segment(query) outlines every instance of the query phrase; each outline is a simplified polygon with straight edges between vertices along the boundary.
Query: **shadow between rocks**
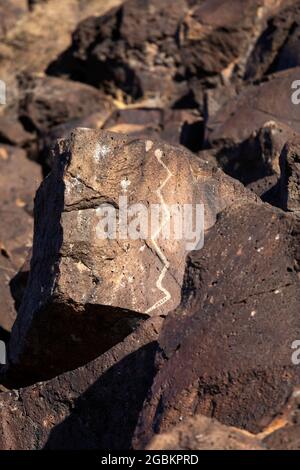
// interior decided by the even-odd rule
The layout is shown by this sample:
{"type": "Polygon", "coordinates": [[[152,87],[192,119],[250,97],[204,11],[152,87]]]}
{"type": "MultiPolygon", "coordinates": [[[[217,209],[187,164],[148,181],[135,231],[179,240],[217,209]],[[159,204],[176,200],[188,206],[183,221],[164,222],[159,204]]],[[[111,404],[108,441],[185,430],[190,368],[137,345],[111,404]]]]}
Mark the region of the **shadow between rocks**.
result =
{"type": "MultiPolygon", "coordinates": [[[[78,398],[71,409],[70,415],[61,423],[53,428],[44,449],[50,450],[59,449],[63,450],[80,449],[100,449],[121,450],[130,449],[133,435],[144,400],[152,383],[155,371],[154,360],[158,345],[155,340],[127,356],[105,372],[89,389],[78,398]]],[[[76,384],[72,383],[72,389],[76,388],[76,384]]],[[[80,374],[77,379],[80,385],[80,374]]]]}

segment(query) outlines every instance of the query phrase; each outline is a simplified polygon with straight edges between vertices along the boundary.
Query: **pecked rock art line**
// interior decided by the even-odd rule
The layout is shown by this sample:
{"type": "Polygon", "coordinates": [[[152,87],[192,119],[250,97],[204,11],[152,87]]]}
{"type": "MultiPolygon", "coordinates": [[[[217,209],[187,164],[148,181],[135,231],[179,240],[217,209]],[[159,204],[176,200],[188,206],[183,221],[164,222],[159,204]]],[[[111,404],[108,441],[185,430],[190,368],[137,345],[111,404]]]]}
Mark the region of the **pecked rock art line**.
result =
{"type": "MultiPolygon", "coordinates": [[[[166,205],[165,201],[161,192],[164,187],[173,175],[170,170],[165,164],[162,160],[163,155],[161,150],[157,149],[155,152],[155,156],[160,164],[164,167],[168,174],[166,178],[163,182],[159,187],[156,192],[160,200],[165,213],[167,216],[163,220],[154,236],[150,238],[154,246],[157,254],[164,265],[156,283],[157,289],[164,293],[164,297],[152,305],[145,313],[149,313],[161,306],[165,304],[172,297],[169,291],[163,287],[162,282],[169,268],[170,264],[168,260],[157,243],[155,239],[158,235],[166,223],[170,218],[170,212],[166,205]]],[[[147,151],[151,149],[150,141],[148,141],[146,145],[146,149],[147,151]]]]}

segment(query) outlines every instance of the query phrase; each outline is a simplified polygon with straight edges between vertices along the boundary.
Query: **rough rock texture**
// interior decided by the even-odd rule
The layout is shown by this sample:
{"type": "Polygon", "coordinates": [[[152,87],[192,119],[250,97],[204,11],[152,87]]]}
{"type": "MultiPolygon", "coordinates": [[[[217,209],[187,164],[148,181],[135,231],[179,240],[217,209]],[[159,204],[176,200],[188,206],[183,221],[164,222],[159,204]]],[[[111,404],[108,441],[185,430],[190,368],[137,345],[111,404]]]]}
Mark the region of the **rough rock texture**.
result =
{"type": "MultiPolygon", "coordinates": [[[[6,100],[0,95],[0,363],[6,342],[9,363],[0,369],[0,448],[94,448],[129,449],[137,422],[134,446],[163,449],[232,448],[299,448],[299,366],[292,360],[294,340],[299,341],[299,223],[300,179],[299,81],[300,0],[7,0],[0,2],[0,86],[6,85],[6,100]],[[99,239],[101,208],[115,212],[117,227],[122,214],[120,195],[130,203],[144,203],[146,212],[159,202],[163,210],[158,232],[142,234],[134,214],[129,216],[137,238],[99,239]],[[204,203],[206,236],[204,249],[191,253],[187,240],[164,239],[161,235],[169,218],[169,204],[204,203]],[[40,181],[40,169],[45,178],[36,196],[34,245],[32,249],[33,203],[36,182],[40,181]],[[162,318],[167,316],[158,349],[156,341],[162,318]],[[17,310],[19,316],[10,334],[17,310]]],[[[171,213],[171,225],[177,214],[171,213]]]]}
{"type": "Polygon", "coordinates": [[[213,225],[219,212],[237,201],[254,199],[241,185],[185,150],[159,142],[139,140],[108,132],[79,129],[72,134],[71,140],[61,141],[57,148],[52,174],[45,179],[38,192],[35,207],[35,229],[32,266],[28,288],[14,328],[9,348],[9,377],[21,375],[18,380],[40,380],[80,365],[96,357],[127,335],[138,322],[150,315],[166,313],[179,304],[186,254],[191,248],[192,237],[175,240],[171,233],[171,239],[163,239],[161,233],[170,214],[172,224],[174,218],[167,206],[174,204],[204,204],[205,227],[199,226],[199,239],[202,230],[213,225]],[[120,208],[120,196],[127,197],[128,206],[141,202],[151,209],[151,204],[161,204],[163,210],[158,226],[149,231],[141,234],[141,239],[134,240],[126,235],[121,240],[118,225],[115,239],[102,239],[98,237],[97,227],[101,219],[98,212],[100,204],[120,208]]]}
{"type": "Polygon", "coordinates": [[[114,9],[102,16],[90,18],[81,23],[74,34],[71,48],[47,69],[51,74],[69,74],[72,78],[102,87],[116,95],[120,91],[125,94],[125,100],[151,99],[165,105],[184,101],[189,102],[196,90],[196,96],[200,86],[200,105],[202,105],[202,91],[205,84],[217,85],[223,80],[228,80],[236,67],[241,66],[264,25],[266,17],[282,3],[277,0],[235,0],[230,2],[230,7],[222,0],[208,0],[192,2],[185,0],[166,0],[162,2],[158,0],[129,0],[119,8],[114,9]]]}
{"type": "Polygon", "coordinates": [[[263,430],[280,411],[293,388],[300,381],[300,369],[292,363],[292,342],[300,336],[299,321],[300,285],[299,276],[299,247],[300,225],[297,219],[267,205],[248,204],[226,210],[206,238],[205,249],[191,254],[188,259],[181,306],[168,316],[159,340],[161,351],[157,360],[159,370],[140,419],[136,435],[136,445],[144,447],[153,434],[167,431],[185,417],[201,413],[218,419],[223,423],[255,432],[263,430]]]}
{"type": "Polygon", "coordinates": [[[174,80],[180,61],[180,57],[176,37],[178,30],[179,21],[187,7],[187,0],[179,0],[175,3],[170,0],[162,2],[155,0],[146,1],[136,0],[129,0],[119,8],[114,9],[102,16],[90,18],[81,23],[73,36],[72,46],[58,62],[54,64],[47,70],[51,73],[69,73],[72,77],[96,86],[101,86],[115,94],[120,90],[133,100],[141,98],[158,99],[166,103],[175,101],[188,91],[184,81],[174,80]]]}
{"type": "Polygon", "coordinates": [[[1,145],[0,150],[0,212],[1,216],[0,233],[0,289],[1,293],[0,316],[0,327],[10,330],[15,318],[15,313],[13,300],[10,294],[10,289],[9,284],[14,275],[22,265],[32,242],[33,222],[31,215],[33,208],[33,197],[41,179],[41,174],[40,167],[34,163],[26,159],[26,153],[11,146],[1,145]]]}
{"type": "Polygon", "coordinates": [[[131,444],[131,439],[142,404],[153,377],[153,364],[156,348],[156,340],[162,324],[162,318],[156,317],[145,322],[130,336],[100,357],[80,368],[43,383],[39,383],[23,389],[0,393],[0,450],[72,449],[128,449],[131,444]]]}
{"type": "MultiPolygon", "coordinates": [[[[279,147],[284,145],[286,139],[290,138],[294,132],[300,132],[298,107],[291,102],[292,90],[291,83],[299,77],[300,69],[296,68],[274,74],[267,80],[257,85],[250,85],[246,87],[235,97],[227,102],[212,118],[208,120],[206,130],[206,138],[209,145],[215,148],[219,148],[218,158],[223,169],[228,173],[241,179],[245,184],[268,174],[268,161],[265,161],[265,154],[257,149],[257,136],[261,128],[272,126],[273,132],[272,140],[278,141],[275,146],[279,147]],[[253,147],[253,139],[256,143],[253,147]]],[[[278,170],[278,149],[277,152],[277,166],[278,170]]]]}
{"type": "Polygon", "coordinates": [[[216,420],[199,415],[192,418],[187,419],[182,423],[174,427],[168,432],[155,436],[146,447],[147,450],[180,450],[184,451],[191,450],[265,450],[264,446],[261,444],[260,439],[245,431],[235,428],[222,425],[216,420]]]}
{"type": "Polygon", "coordinates": [[[269,19],[267,28],[262,33],[251,53],[246,65],[245,74],[245,79],[260,79],[266,74],[298,66],[300,65],[298,43],[299,37],[300,15],[300,2],[296,0],[289,0],[282,3],[282,7],[278,13],[273,17],[269,19]]]}
{"type": "Polygon", "coordinates": [[[113,107],[111,101],[102,93],[87,85],[53,77],[29,76],[25,76],[20,81],[20,88],[24,90],[22,93],[24,96],[20,102],[19,109],[19,116],[26,128],[32,131],[36,131],[40,134],[49,131],[51,128],[75,119],[83,118],[97,112],[103,114],[103,120],[106,119],[113,107]]]}
{"type": "MultiPolygon", "coordinates": [[[[36,5],[35,11],[22,15],[21,21],[9,20],[7,4],[12,5],[25,4],[28,0],[5,0],[4,15],[0,15],[2,21],[10,21],[10,26],[1,40],[0,49],[0,59],[1,79],[6,82],[8,98],[7,103],[8,108],[17,108],[19,96],[17,81],[20,72],[42,73],[53,60],[70,45],[70,36],[78,22],[94,14],[102,14],[112,7],[120,4],[120,0],[63,0],[53,0],[36,5]]],[[[7,108],[0,107],[0,114],[7,108]]]]}
{"type": "Polygon", "coordinates": [[[247,59],[252,50],[257,38],[265,27],[268,16],[276,11],[283,2],[279,0],[263,1],[236,0],[228,2],[221,0],[209,0],[201,2],[194,2],[195,6],[189,10],[184,19],[180,32],[181,57],[186,69],[186,73],[189,78],[189,84],[197,102],[201,106],[207,89],[213,88],[232,83],[238,83],[244,72],[247,59]]]}
{"type": "Polygon", "coordinates": [[[293,213],[298,216],[300,215],[300,138],[289,141],[286,145],[283,150],[281,157],[281,195],[282,205],[284,209],[293,213]]]}

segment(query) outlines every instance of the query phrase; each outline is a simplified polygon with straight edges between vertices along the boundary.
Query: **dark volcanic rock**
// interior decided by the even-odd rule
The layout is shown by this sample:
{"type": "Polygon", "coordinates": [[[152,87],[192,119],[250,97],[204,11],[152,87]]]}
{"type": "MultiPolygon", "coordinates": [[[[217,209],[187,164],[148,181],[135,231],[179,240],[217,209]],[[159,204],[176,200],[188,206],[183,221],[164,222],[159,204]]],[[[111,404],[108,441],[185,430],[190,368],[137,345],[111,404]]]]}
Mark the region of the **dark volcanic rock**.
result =
{"type": "Polygon", "coordinates": [[[102,16],[89,18],[80,24],[73,36],[73,43],[71,48],[57,63],[49,67],[48,72],[53,73],[69,72],[72,77],[94,85],[103,87],[116,95],[119,89],[132,100],[143,98],[160,98],[165,102],[174,102],[184,94],[188,92],[186,85],[180,78],[176,81],[177,69],[180,65],[180,55],[177,42],[177,37],[179,22],[187,8],[187,0],[179,0],[175,2],[168,0],[161,2],[157,0],[129,0],[119,8],[114,9],[102,16]]]}
{"type": "Polygon", "coordinates": [[[22,122],[29,131],[36,131],[40,134],[48,131],[53,127],[67,122],[73,119],[77,119],[89,116],[93,113],[100,112],[106,117],[113,107],[111,101],[102,93],[87,85],[54,77],[32,76],[26,75],[20,79],[20,87],[23,97],[20,102],[19,111],[19,115],[22,122]]]}
{"type": "Polygon", "coordinates": [[[218,158],[223,169],[231,175],[240,179],[245,183],[249,183],[261,177],[266,176],[274,171],[279,173],[279,157],[280,151],[287,140],[300,131],[298,106],[293,104],[291,100],[292,92],[292,83],[299,77],[300,67],[274,74],[267,80],[258,85],[251,85],[246,87],[234,98],[228,101],[212,118],[207,121],[206,138],[210,146],[219,149],[218,158]],[[268,146],[271,147],[271,152],[265,152],[268,146]],[[270,156],[274,161],[270,162],[270,156]]]}
{"type": "Polygon", "coordinates": [[[225,211],[207,236],[203,250],[191,254],[188,259],[181,306],[167,317],[159,342],[161,351],[157,359],[159,369],[139,421],[135,443],[137,447],[145,447],[153,434],[168,431],[182,419],[200,413],[217,419],[225,424],[256,432],[263,430],[282,409],[293,388],[300,381],[300,369],[292,363],[292,343],[300,337],[299,315],[300,293],[299,267],[300,255],[299,247],[300,227],[298,219],[266,205],[246,204],[225,211]]]}
{"type": "MultiPolygon", "coordinates": [[[[108,205],[114,210],[120,207],[120,197],[128,196],[128,205],[143,203],[148,207],[154,204],[204,204],[206,229],[215,223],[217,214],[226,207],[242,200],[254,199],[252,194],[244,189],[242,185],[186,150],[150,140],[144,141],[104,131],[76,129],[69,140],[59,142],[56,150],[53,171],[44,181],[37,194],[35,208],[35,229],[32,264],[28,288],[14,326],[9,351],[9,378],[27,382],[46,378],[81,365],[103,353],[135,328],[137,323],[151,315],[166,313],[176,307],[180,301],[182,280],[188,246],[184,237],[164,239],[161,235],[162,221],[159,226],[158,243],[153,241],[153,232],[148,231],[137,240],[125,235],[123,240],[116,231],[116,239],[99,238],[97,232],[100,221],[99,208],[108,205]]],[[[175,216],[170,213],[171,224],[175,216]]],[[[198,227],[200,235],[204,227],[198,227]]]]}
{"type": "Polygon", "coordinates": [[[254,48],[247,62],[245,73],[245,79],[261,79],[264,75],[289,68],[300,66],[299,43],[300,9],[300,2],[296,0],[288,0],[282,3],[282,7],[278,13],[273,17],[269,19],[267,28],[263,31],[254,48]]]}
{"type": "Polygon", "coordinates": [[[265,27],[268,16],[276,11],[282,2],[263,0],[235,0],[228,2],[221,0],[210,0],[201,2],[195,2],[195,6],[188,11],[182,23],[180,34],[181,59],[184,64],[191,88],[200,107],[203,100],[203,95],[208,89],[238,81],[244,74],[245,64],[258,36],[265,27]]]}
{"type": "Polygon", "coordinates": [[[106,449],[117,450],[130,448],[131,440],[139,413],[148,389],[151,385],[154,371],[154,358],[156,350],[156,340],[162,324],[162,318],[158,317],[146,321],[132,334],[105,354],[83,367],[55,378],[48,382],[41,383],[22,389],[0,394],[0,450],[72,449],[106,449]]]}

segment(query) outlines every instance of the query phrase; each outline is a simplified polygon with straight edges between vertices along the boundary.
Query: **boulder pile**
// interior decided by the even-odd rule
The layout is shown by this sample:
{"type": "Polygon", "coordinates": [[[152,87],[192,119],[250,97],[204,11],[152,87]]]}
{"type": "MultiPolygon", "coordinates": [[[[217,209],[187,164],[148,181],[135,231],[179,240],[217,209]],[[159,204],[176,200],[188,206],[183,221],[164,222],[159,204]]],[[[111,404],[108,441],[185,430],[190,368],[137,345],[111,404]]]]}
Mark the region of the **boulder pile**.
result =
{"type": "Polygon", "coordinates": [[[300,61],[299,48],[300,0],[36,0],[8,0],[0,9],[0,450],[76,449],[225,450],[299,449],[300,345],[300,61]]]}

